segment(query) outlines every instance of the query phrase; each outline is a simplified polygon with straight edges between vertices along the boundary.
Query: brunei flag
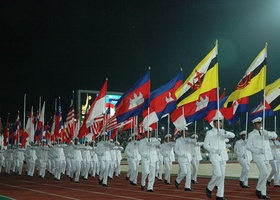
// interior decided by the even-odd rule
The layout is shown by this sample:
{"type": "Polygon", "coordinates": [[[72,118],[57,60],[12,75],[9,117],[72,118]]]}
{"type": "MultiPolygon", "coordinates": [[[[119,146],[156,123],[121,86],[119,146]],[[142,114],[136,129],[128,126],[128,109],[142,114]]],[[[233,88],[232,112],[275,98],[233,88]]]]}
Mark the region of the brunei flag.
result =
{"type": "Polygon", "coordinates": [[[200,95],[214,89],[214,88],[218,88],[218,64],[217,60],[218,52],[218,44],[217,41],[215,46],[211,51],[195,68],[190,75],[183,84],[183,85],[178,88],[175,93],[175,95],[177,99],[177,107],[193,102],[198,101],[200,97],[200,95]]]}
{"type": "Polygon", "coordinates": [[[267,43],[265,47],[262,51],[261,51],[251,64],[245,73],[245,74],[242,78],[237,85],[236,89],[231,93],[224,105],[227,108],[231,106],[235,100],[250,96],[260,91],[265,88],[266,82],[266,69],[267,49],[267,43]]]}
{"type": "Polygon", "coordinates": [[[273,111],[278,111],[280,108],[280,78],[278,79],[269,85],[266,86],[264,90],[265,90],[265,95],[266,101],[270,106],[273,111]]]}

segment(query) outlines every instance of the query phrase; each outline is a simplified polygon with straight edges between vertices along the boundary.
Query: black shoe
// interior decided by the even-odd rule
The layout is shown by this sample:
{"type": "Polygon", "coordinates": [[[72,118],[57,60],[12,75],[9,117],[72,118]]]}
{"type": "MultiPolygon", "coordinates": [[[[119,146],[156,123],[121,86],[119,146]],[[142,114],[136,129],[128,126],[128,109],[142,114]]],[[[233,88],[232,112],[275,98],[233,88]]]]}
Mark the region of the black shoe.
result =
{"type": "Polygon", "coordinates": [[[102,184],[103,187],[108,187],[108,185],[106,184],[102,184]]]}
{"type": "Polygon", "coordinates": [[[218,189],[218,186],[215,186],[215,189],[218,189]]]}
{"type": "Polygon", "coordinates": [[[280,187],[280,185],[274,185],[274,187],[280,187]]]}
{"type": "Polygon", "coordinates": [[[113,180],[113,178],[111,177],[107,177],[111,180],[113,180]]]}
{"type": "Polygon", "coordinates": [[[257,190],[256,189],[256,194],[259,199],[262,199],[262,196],[261,191],[257,190]]]}
{"type": "Polygon", "coordinates": [[[137,183],[132,183],[132,185],[137,186],[137,183]]]}
{"type": "Polygon", "coordinates": [[[216,196],[216,200],[228,200],[226,198],[222,197],[220,197],[216,196]]]}
{"type": "Polygon", "coordinates": [[[194,184],[198,184],[198,182],[194,180],[192,180],[190,181],[194,184]]]}
{"type": "Polygon", "coordinates": [[[206,195],[210,200],[212,197],[212,191],[210,190],[206,187],[206,195]]]}
{"type": "Polygon", "coordinates": [[[73,182],[73,178],[70,177],[70,181],[73,182]]]}
{"type": "Polygon", "coordinates": [[[178,190],[180,185],[180,184],[175,180],[175,186],[178,190]]]}
{"type": "Polygon", "coordinates": [[[158,181],[162,181],[162,179],[158,179],[158,181]]]}
{"type": "Polygon", "coordinates": [[[267,181],[267,185],[270,186],[271,184],[271,182],[269,181],[267,181]]]}
{"type": "Polygon", "coordinates": [[[270,199],[270,197],[266,195],[262,195],[262,199],[270,199]]]}
{"type": "Polygon", "coordinates": [[[154,190],[153,189],[149,189],[149,190],[146,191],[148,192],[154,192],[154,190]]]}
{"type": "Polygon", "coordinates": [[[102,185],[103,180],[98,179],[99,184],[102,185]]]}
{"type": "Polygon", "coordinates": [[[240,185],[243,189],[244,186],[244,182],[242,181],[240,181],[240,185]]]}
{"type": "Polygon", "coordinates": [[[131,186],[133,183],[133,181],[130,181],[131,186]]]}
{"type": "Polygon", "coordinates": [[[141,184],[141,190],[144,191],[145,187],[146,186],[142,186],[141,184]]]}
{"type": "Polygon", "coordinates": [[[126,176],[126,180],[129,180],[129,177],[126,176]]]}
{"type": "Polygon", "coordinates": [[[244,185],[243,188],[250,188],[250,186],[246,185],[244,185]]]}
{"type": "Polygon", "coordinates": [[[79,183],[79,181],[75,181],[75,183],[79,183]]]}
{"type": "Polygon", "coordinates": [[[184,188],[185,191],[194,191],[190,188],[184,188]]]}

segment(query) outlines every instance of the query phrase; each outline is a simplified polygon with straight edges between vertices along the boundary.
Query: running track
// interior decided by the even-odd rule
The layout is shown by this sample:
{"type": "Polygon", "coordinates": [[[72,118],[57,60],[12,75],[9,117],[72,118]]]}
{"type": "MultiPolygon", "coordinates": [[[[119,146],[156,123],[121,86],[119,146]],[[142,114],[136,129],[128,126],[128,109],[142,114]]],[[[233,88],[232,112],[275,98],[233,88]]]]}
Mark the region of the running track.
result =
{"type": "MultiPolygon", "coordinates": [[[[166,185],[161,181],[156,180],[154,187],[155,193],[140,190],[140,181],[141,173],[138,177],[138,186],[133,186],[129,184],[129,181],[125,180],[125,174],[121,174],[120,178],[114,178],[114,180],[108,180],[108,187],[104,187],[98,184],[98,179],[92,177],[88,180],[80,180],[80,183],[69,182],[71,181],[64,175],[60,181],[53,180],[53,177],[48,174],[46,175],[45,179],[40,179],[36,173],[32,178],[27,177],[26,175],[18,176],[14,174],[7,175],[2,171],[0,175],[0,195],[13,199],[24,200],[28,200],[37,199],[35,200],[66,199],[74,200],[83,199],[105,199],[120,200],[118,199],[139,200],[143,199],[152,200],[161,200],[174,199],[178,200],[183,199],[196,200],[207,199],[205,192],[205,188],[210,178],[198,178],[199,185],[192,185],[193,191],[190,192],[184,191],[184,184],[183,182],[178,190],[174,187],[175,176],[172,176],[172,185],[166,185]]],[[[253,180],[248,181],[251,187],[250,189],[244,189],[239,186],[239,181],[235,179],[226,179],[225,186],[225,196],[228,200],[243,199],[257,199],[255,195],[255,188],[257,181],[253,180]]],[[[276,188],[272,186],[268,186],[267,192],[271,199],[280,199],[280,188],[276,188]]],[[[215,199],[215,195],[216,191],[214,189],[212,199],[215,199]]]]}

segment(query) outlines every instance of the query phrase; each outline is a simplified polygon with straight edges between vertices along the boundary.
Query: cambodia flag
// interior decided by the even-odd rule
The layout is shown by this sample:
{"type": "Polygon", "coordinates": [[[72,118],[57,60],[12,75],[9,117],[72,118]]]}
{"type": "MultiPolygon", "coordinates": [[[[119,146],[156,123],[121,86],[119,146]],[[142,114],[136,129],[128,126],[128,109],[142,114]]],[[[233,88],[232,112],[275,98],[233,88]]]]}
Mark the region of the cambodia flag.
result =
{"type": "Polygon", "coordinates": [[[143,112],[143,119],[144,117],[143,124],[146,129],[149,125],[154,123],[158,121],[167,114],[171,113],[177,106],[176,101],[175,91],[182,85],[182,74],[181,72],[171,80],[157,89],[151,92],[150,99],[150,107],[143,112]]]}
{"type": "Polygon", "coordinates": [[[253,108],[249,113],[248,122],[249,122],[258,117],[263,117],[263,114],[266,116],[264,116],[265,118],[269,116],[275,116],[276,114],[272,109],[270,105],[269,105],[267,101],[265,101],[265,107],[264,104],[264,100],[263,100],[259,102],[258,105],[253,108]],[[263,113],[263,111],[265,108],[265,112],[263,113]]]}
{"type": "Polygon", "coordinates": [[[202,94],[200,94],[199,100],[189,103],[185,105],[185,109],[188,111],[185,113],[184,112],[186,119],[187,123],[191,123],[192,122],[197,121],[203,118],[207,115],[210,110],[214,110],[217,109],[217,88],[215,88],[211,90],[202,94]]]}
{"type": "Polygon", "coordinates": [[[116,113],[115,113],[117,120],[118,124],[134,116],[141,115],[144,110],[145,109],[149,106],[150,90],[150,72],[147,72],[143,77],[139,79],[135,85],[126,92],[124,93],[115,106],[116,108],[116,113]]]}
{"type": "Polygon", "coordinates": [[[223,107],[220,110],[220,111],[228,122],[229,124],[233,124],[237,122],[239,120],[240,116],[241,113],[246,112],[247,112],[248,108],[248,97],[245,97],[234,101],[233,102],[230,107],[227,108],[223,107]]]}

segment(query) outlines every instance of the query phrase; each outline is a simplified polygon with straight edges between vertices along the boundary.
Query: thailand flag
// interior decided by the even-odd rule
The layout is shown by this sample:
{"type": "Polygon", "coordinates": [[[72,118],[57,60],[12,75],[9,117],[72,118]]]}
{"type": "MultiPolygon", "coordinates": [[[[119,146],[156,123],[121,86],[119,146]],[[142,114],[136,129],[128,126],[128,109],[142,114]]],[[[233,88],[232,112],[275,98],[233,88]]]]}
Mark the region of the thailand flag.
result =
{"type": "Polygon", "coordinates": [[[143,112],[143,118],[144,118],[143,122],[144,128],[150,127],[148,126],[158,121],[163,117],[172,112],[177,107],[176,100],[175,92],[182,84],[182,74],[181,72],[171,80],[157,89],[151,92],[150,99],[150,107],[143,112]]]}
{"type": "Polygon", "coordinates": [[[141,115],[144,110],[145,109],[149,106],[150,90],[150,72],[147,72],[142,78],[138,80],[136,84],[125,93],[122,96],[117,103],[115,107],[116,107],[116,113],[115,113],[117,120],[118,124],[134,116],[141,115]]]}
{"type": "Polygon", "coordinates": [[[249,122],[258,117],[263,117],[263,114],[265,115],[264,117],[267,118],[265,117],[271,116],[275,116],[276,113],[272,110],[271,106],[266,102],[268,101],[265,101],[265,106],[264,104],[264,100],[263,100],[259,102],[258,105],[253,108],[249,113],[248,122],[249,122]],[[264,114],[263,111],[263,110],[265,110],[264,114]]]}

